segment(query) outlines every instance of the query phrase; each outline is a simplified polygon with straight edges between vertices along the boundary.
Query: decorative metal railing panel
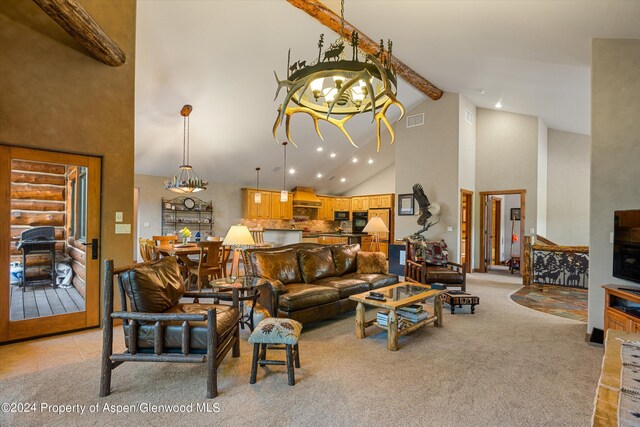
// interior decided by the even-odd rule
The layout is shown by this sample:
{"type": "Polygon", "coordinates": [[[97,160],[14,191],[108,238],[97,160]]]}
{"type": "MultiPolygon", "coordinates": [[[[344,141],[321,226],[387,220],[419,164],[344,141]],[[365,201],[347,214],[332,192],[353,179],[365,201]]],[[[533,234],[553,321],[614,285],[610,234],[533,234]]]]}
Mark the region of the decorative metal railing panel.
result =
{"type": "Polygon", "coordinates": [[[588,248],[580,247],[569,247],[555,246],[533,245],[532,250],[532,283],[540,285],[552,285],[587,289],[588,286],[589,268],[589,253],[588,248]]]}

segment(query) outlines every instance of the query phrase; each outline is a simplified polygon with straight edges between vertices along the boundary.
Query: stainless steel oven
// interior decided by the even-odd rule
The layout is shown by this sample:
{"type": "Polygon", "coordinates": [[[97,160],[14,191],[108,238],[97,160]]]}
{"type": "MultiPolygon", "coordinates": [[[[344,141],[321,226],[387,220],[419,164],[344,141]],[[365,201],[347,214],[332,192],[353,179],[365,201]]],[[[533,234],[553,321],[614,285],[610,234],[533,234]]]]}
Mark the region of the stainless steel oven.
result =
{"type": "Polygon", "coordinates": [[[363,233],[363,229],[364,229],[368,221],[368,212],[353,212],[352,217],[352,233],[363,233]]]}

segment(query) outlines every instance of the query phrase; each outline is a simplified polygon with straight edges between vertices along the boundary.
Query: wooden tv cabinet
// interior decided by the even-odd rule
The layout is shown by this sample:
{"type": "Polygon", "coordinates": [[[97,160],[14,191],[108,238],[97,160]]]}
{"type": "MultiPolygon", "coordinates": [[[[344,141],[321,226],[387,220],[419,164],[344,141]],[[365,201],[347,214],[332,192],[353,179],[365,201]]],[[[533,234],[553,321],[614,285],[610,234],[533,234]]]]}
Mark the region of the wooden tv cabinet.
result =
{"type": "Polygon", "coordinates": [[[640,288],[635,288],[625,285],[603,285],[605,292],[604,326],[605,332],[609,329],[633,333],[640,333],[640,288]]]}

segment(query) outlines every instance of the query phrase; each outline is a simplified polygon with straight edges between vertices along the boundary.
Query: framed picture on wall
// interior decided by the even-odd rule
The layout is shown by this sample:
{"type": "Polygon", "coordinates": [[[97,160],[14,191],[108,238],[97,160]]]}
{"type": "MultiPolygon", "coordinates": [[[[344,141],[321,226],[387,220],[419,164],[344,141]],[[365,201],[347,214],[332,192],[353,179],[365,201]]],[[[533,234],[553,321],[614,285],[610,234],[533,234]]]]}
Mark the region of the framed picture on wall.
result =
{"type": "Polygon", "coordinates": [[[511,220],[516,221],[520,221],[521,217],[521,209],[519,208],[511,208],[511,220]]]}
{"type": "Polygon", "coordinates": [[[398,194],[398,215],[405,215],[407,216],[414,215],[414,196],[411,192],[411,194],[398,194]]]}

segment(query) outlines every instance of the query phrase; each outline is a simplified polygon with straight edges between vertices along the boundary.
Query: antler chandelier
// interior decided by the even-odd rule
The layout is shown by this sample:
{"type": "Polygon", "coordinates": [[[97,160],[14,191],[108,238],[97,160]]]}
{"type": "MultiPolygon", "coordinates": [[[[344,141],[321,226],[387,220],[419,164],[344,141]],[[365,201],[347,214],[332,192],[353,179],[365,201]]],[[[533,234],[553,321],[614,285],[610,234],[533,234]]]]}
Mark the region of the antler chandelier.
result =
{"type": "Polygon", "coordinates": [[[345,123],[358,113],[371,112],[377,131],[377,151],[380,151],[381,139],[381,122],[385,125],[391,136],[390,145],[395,141],[395,134],[386,114],[389,106],[396,104],[401,112],[401,118],[404,114],[404,107],[396,97],[397,91],[397,77],[391,61],[392,43],[389,39],[386,51],[382,39],[377,55],[364,54],[358,50],[358,32],[353,32],[348,42],[344,32],[344,0],[341,0],[341,28],[339,38],[323,51],[325,34],[321,35],[318,44],[318,56],[307,65],[307,61],[297,61],[291,64],[289,49],[287,79],[282,81],[274,71],[278,87],[276,93],[276,100],[281,89],[287,87],[287,94],[278,109],[278,114],[273,127],[273,136],[277,143],[277,131],[284,119],[286,136],[291,143],[297,147],[290,135],[290,118],[297,113],[306,113],[313,119],[316,133],[324,141],[319,129],[319,121],[323,120],[336,126],[345,136],[354,147],[358,148],[345,128],[345,123]],[[345,59],[347,43],[351,46],[352,60],[345,59]],[[292,100],[295,106],[289,105],[292,100]],[[332,116],[343,116],[338,118],[332,116]]]}
{"type": "Polygon", "coordinates": [[[199,178],[189,163],[189,116],[192,111],[192,105],[184,105],[179,113],[183,116],[183,125],[184,129],[183,142],[183,156],[182,163],[177,173],[172,179],[165,181],[165,189],[178,193],[185,194],[205,190],[208,182],[199,178]]]}

